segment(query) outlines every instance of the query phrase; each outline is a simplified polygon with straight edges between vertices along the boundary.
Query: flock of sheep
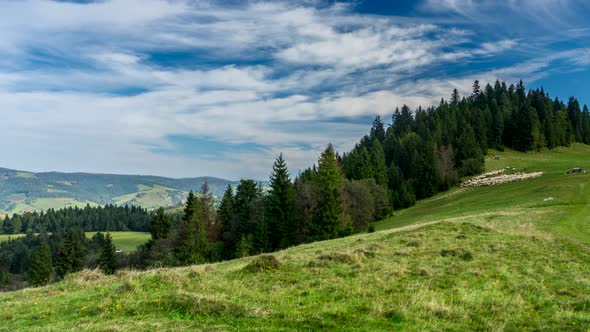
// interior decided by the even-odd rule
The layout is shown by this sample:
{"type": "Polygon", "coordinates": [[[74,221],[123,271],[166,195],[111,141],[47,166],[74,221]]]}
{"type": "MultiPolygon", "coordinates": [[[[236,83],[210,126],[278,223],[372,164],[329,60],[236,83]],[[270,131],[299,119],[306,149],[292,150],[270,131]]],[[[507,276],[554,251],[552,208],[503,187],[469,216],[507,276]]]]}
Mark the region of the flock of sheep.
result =
{"type": "Polygon", "coordinates": [[[544,172],[522,173],[519,172],[511,174],[505,174],[506,171],[512,169],[510,168],[489,172],[473,178],[461,184],[461,188],[469,188],[485,186],[491,186],[500,184],[520,181],[534,178],[542,176],[544,172]]]}

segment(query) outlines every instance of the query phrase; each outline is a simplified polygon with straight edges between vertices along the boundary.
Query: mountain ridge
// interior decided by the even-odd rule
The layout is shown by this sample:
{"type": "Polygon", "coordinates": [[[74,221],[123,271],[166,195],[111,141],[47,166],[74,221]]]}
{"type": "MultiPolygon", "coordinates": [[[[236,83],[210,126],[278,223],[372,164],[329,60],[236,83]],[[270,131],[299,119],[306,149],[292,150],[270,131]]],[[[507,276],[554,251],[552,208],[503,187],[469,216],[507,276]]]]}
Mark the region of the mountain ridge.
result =
{"type": "MultiPolygon", "coordinates": [[[[228,184],[234,186],[240,182],[210,176],[175,178],[151,175],[112,174],[102,173],[74,172],[70,173],[54,171],[44,172],[33,172],[0,167],[0,215],[25,212],[42,211],[52,208],[56,209],[75,206],[115,204],[119,205],[132,204],[141,206],[148,209],[153,209],[161,206],[168,207],[179,205],[190,190],[198,192],[206,180],[211,191],[215,197],[221,197],[228,184]]],[[[267,184],[263,181],[259,181],[263,185],[267,184]]]]}

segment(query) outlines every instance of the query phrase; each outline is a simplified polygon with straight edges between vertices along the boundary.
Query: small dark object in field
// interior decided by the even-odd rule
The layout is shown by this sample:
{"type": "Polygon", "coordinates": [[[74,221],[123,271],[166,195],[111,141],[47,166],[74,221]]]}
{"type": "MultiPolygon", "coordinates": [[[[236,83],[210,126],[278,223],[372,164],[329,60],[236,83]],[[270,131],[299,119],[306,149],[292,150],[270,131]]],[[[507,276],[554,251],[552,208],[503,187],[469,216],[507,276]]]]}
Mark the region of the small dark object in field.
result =
{"type": "Polygon", "coordinates": [[[457,248],[455,249],[442,249],[440,253],[441,256],[444,257],[450,256],[459,258],[465,261],[469,261],[473,259],[472,253],[462,248],[457,248]]]}
{"type": "Polygon", "coordinates": [[[408,247],[418,247],[420,246],[420,242],[419,242],[415,240],[411,241],[410,240],[407,244],[408,247]]]}
{"type": "Polygon", "coordinates": [[[566,174],[571,174],[580,173],[582,172],[582,168],[578,167],[576,167],[572,168],[573,169],[567,171],[566,174]]]}
{"type": "Polygon", "coordinates": [[[369,225],[368,229],[368,233],[371,233],[375,232],[375,227],[373,225],[369,225]]]}
{"type": "Polygon", "coordinates": [[[466,239],[467,237],[467,235],[465,234],[460,234],[455,237],[458,239],[466,239]]]}
{"type": "Polygon", "coordinates": [[[278,270],[280,268],[281,264],[275,256],[271,255],[262,255],[253,259],[244,269],[245,271],[254,272],[270,272],[278,270]]]}

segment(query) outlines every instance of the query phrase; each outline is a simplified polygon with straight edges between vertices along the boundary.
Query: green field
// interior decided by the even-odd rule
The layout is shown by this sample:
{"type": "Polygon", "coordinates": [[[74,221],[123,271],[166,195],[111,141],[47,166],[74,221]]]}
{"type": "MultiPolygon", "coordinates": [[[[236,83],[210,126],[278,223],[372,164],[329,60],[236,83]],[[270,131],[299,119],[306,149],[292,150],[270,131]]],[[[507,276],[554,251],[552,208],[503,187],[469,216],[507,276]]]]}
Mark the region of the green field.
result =
{"type": "MultiPolygon", "coordinates": [[[[138,246],[148,241],[150,237],[150,233],[140,232],[110,232],[114,242],[116,249],[122,250],[126,252],[134,251],[138,246]]],[[[0,236],[0,242],[8,240],[10,238],[16,238],[24,236],[24,234],[18,234],[8,235],[4,234],[0,236]]],[[[90,238],[98,232],[86,232],[86,237],[90,238]]]]}
{"type": "Polygon", "coordinates": [[[564,172],[576,166],[590,171],[590,148],[584,145],[576,144],[569,148],[561,148],[541,153],[524,153],[491,151],[486,159],[487,171],[509,167],[528,172],[541,171],[545,173],[542,177],[525,181],[498,186],[463,189],[457,188],[429,199],[418,202],[415,207],[397,213],[392,217],[376,224],[376,229],[385,229],[419,223],[451,218],[476,217],[498,224],[498,228],[517,219],[526,233],[526,227],[533,226],[540,231],[546,231],[552,234],[575,240],[590,247],[590,173],[569,175],[564,172]],[[494,160],[493,155],[501,155],[501,160],[494,160]],[[545,202],[549,198],[553,199],[545,202]]]}
{"type": "Polygon", "coordinates": [[[365,331],[369,330],[438,331],[482,330],[487,331],[588,331],[590,327],[590,195],[588,174],[564,175],[565,170],[578,166],[590,170],[590,147],[576,145],[571,148],[540,153],[490,152],[502,156],[500,161],[488,159],[487,168],[496,169],[508,166],[527,171],[540,170],[546,172],[542,177],[521,182],[473,189],[455,189],[424,201],[377,224],[378,232],[299,246],[273,254],[281,265],[275,268],[269,265],[259,271],[248,267],[255,257],[220,263],[172,269],[158,269],[145,272],[121,271],[114,276],[106,276],[94,271],[82,271],[55,285],[0,295],[0,330],[107,330],[111,331],[146,330],[320,330],[365,331]]]}

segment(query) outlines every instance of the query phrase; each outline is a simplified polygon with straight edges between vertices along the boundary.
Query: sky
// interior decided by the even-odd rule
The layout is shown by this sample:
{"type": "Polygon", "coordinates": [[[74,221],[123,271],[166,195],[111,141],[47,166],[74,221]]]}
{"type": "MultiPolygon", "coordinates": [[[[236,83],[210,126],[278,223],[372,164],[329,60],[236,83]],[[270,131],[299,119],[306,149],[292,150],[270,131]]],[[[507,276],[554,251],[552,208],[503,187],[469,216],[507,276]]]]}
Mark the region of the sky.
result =
{"type": "Polygon", "coordinates": [[[522,79],[529,89],[544,87],[551,96],[566,99],[573,94],[583,103],[590,103],[590,4],[587,0],[480,0],[364,1],[292,0],[288,1],[142,0],[62,1],[41,0],[0,0],[0,167],[34,171],[53,171],[159,175],[173,177],[215,176],[235,180],[242,178],[268,179],[273,160],[282,152],[293,174],[315,163],[320,152],[331,142],[340,151],[347,151],[368,131],[373,118],[380,114],[388,124],[395,108],[406,104],[412,107],[436,105],[455,88],[463,95],[468,95],[476,78],[482,85],[500,79],[513,84],[522,79]]]}

